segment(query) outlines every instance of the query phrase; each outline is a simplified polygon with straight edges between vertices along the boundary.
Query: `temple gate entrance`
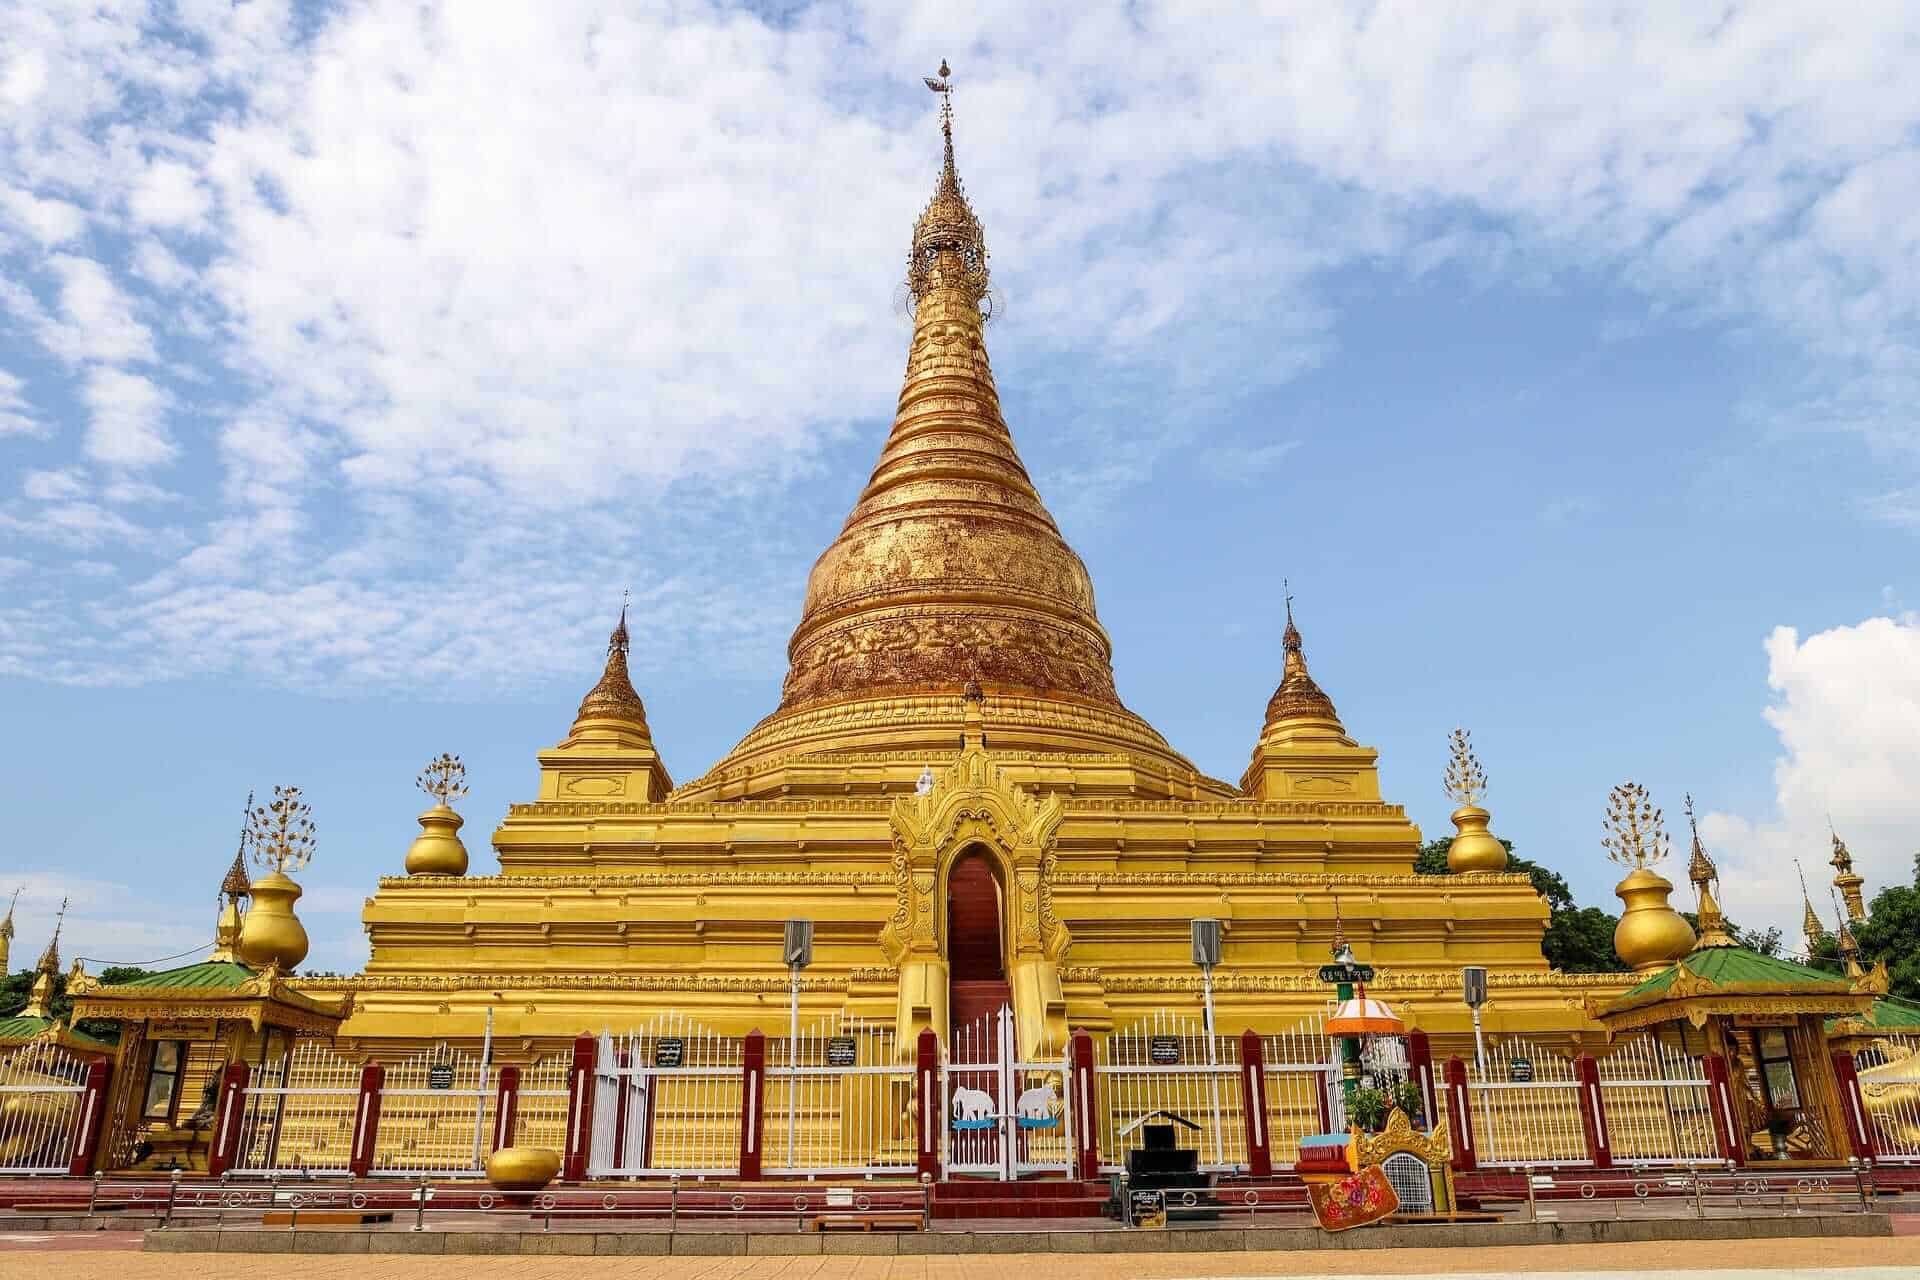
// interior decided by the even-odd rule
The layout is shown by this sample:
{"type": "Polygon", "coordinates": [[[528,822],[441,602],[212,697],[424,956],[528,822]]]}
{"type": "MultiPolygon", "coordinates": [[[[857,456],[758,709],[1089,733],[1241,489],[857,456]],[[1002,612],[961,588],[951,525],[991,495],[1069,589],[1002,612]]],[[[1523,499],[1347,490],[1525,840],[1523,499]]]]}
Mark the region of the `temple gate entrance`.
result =
{"type": "Polygon", "coordinates": [[[1002,931],[1003,891],[990,854],[976,847],[961,854],[949,870],[947,887],[946,942],[949,978],[949,1017],[953,1032],[985,1022],[1011,1001],[1002,931]]]}

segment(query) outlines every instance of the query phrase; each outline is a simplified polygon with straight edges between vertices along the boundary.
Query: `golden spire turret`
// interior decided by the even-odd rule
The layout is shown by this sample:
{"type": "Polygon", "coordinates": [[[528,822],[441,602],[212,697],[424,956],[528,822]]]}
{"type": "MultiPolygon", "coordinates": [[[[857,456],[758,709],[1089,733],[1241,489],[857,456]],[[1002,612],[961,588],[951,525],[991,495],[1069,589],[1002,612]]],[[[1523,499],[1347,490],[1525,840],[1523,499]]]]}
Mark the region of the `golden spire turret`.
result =
{"type": "Polygon", "coordinates": [[[52,1019],[51,1007],[56,979],[60,967],[59,941],[70,899],[63,897],[56,919],[55,929],[36,967],[36,976],[31,988],[28,1002],[22,1012],[27,1018],[52,1019]]]}
{"type": "Polygon", "coordinates": [[[0,979],[10,973],[10,943],[15,936],[14,909],[24,886],[14,889],[6,915],[0,922],[0,979]]]}
{"type": "MultiPolygon", "coordinates": [[[[436,801],[418,820],[423,832],[414,840],[406,856],[405,867],[409,875],[464,876],[469,866],[468,853],[457,833],[465,822],[451,806],[452,801],[468,794],[465,766],[458,756],[443,753],[428,763],[416,780],[416,786],[436,801]]],[[[617,635],[624,632],[624,612],[623,625],[617,635]]]]}
{"type": "Polygon", "coordinates": [[[287,873],[308,866],[316,848],[316,830],[299,786],[275,786],[271,803],[254,807],[249,816],[249,854],[264,873],[250,885],[251,908],[246,912],[238,938],[237,955],[242,962],[255,968],[275,967],[290,972],[304,960],[309,948],[308,936],[292,907],[303,892],[287,873]]]}
{"type": "Polygon", "coordinates": [[[1487,778],[1472,748],[1470,731],[1458,726],[1450,734],[1450,758],[1444,781],[1447,793],[1459,805],[1450,816],[1458,832],[1448,847],[1448,869],[1455,873],[1504,871],[1508,861],[1507,849],[1488,829],[1490,814],[1477,803],[1487,788],[1487,778]]]}
{"type": "Polygon", "coordinates": [[[1629,781],[1612,788],[1604,824],[1609,834],[1602,841],[1610,859],[1631,869],[1615,890],[1625,907],[1614,937],[1615,953],[1636,972],[1650,972],[1663,968],[1693,950],[1696,940],[1694,931],[1668,902],[1674,885],[1652,869],[1652,865],[1665,859],[1670,849],[1660,810],[1653,806],[1643,786],[1629,781]]]}
{"type": "Polygon", "coordinates": [[[251,889],[247,878],[245,861],[254,796],[250,791],[243,811],[243,822],[237,844],[235,857],[221,882],[216,898],[220,906],[216,927],[215,948],[208,958],[212,962],[232,962],[236,960],[244,913],[241,900],[250,898],[251,889]]]}
{"type": "Polygon", "coordinates": [[[1803,916],[1802,927],[1807,951],[1810,957],[1827,935],[1825,928],[1812,903],[1802,867],[1796,857],[1795,862],[1796,871],[1802,888],[1803,900],[1803,916]]]}
{"type": "Polygon", "coordinates": [[[1832,851],[1831,865],[1836,869],[1833,884],[1840,894],[1845,905],[1845,915],[1850,922],[1857,924],[1866,918],[1863,894],[1864,878],[1855,872],[1851,853],[1842,839],[1832,829],[1830,824],[1832,851]]]}
{"type": "Polygon", "coordinates": [[[1345,734],[1331,698],[1320,688],[1311,675],[1304,655],[1303,642],[1291,610],[1292,595],[1283,580],[1286,625],[1283,634],[1283,676],[1267,706],[1265,728],[1269,731],[1282,726],[1307,726],[1329,729],[1336,734],[1345,734]]]}
{"type": "Polygon", "coordinates": [[[569,740],[592,735],[595,729],[616,726],[650,739],[645,707],[630,678],[627,658],[630,642],[627,620],[627,604],[624,600],[617,627],[609,635],[605,667],[601,678],[581,701],[569,740]]]}
{"type": "Polygon", "coordinates": [[[1713,884],[1718,880],[1717,868],[1707,853],[1700,838],[1690,793],[1684,796],[1684,807],[1690,830],[1691,848],[1689,863],[1689,877],[1696,894],[1696,914],[1699,925],[1698,936],[1694,949],[1735,946],[1737,942],[1726,932],[1724,916],[1713,891],[1713,884]]]}

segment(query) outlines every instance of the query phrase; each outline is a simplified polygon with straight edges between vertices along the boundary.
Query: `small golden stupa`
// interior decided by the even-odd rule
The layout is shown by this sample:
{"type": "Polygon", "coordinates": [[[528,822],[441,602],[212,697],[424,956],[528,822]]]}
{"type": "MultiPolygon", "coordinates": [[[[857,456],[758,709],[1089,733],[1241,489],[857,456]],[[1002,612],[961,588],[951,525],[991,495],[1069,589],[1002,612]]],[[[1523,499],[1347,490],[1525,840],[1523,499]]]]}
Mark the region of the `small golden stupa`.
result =
{"type": "Polygon", "coordinates": [[[251,810],[250,851],[265,873],[249,885],[250,908],[246,911],[234,950],[240,963],[256,968],[290,972],[305,960],[309,947],[308,935],[293,908],[302,891],[287,873],[304,869],[313,855],[315,828],[299,787],[275,786],[272,802],[251,810]]]}
{"type": "Polygon", "coordinates": [[[1459,805],[1450,816],[1458,832],[1449,846],[1447,858],[1449,869],[1455,873],[1497,872],[1506,870],[1508,857],[1505,845],[1489,832],[1490,813],[1476,803],[1487,789],[1487,778],[1472,748],[1470,731],[1456,726],[1450,737],[1450,761],[1446,776],[1446,791],[1459,805]]]}
{"type": "Polygon", "coordinates": [[[1664,968],[1695,948],[1695,931],[1668,902],[1674,885],[1650,868],[1667,857],[1669,846],[1660,810],[1653,806],[1644,788],[1630,780],[1612,789],[1605,824],[1609,834],[1602,841],[1610,859],[1631,869],[1615,890],[1625,907],[1615,931],[1615,953],[1637,973],[1650,973],[1664,968]]]}
{"type": "Polygon", "coordinates": [[[464,766],[458,756],[443,753],[428,764],[416,780],[416,786],[436,801],[419,819],[422,830],[406,854],[405,867],[409,875],[463,876],[469,865],[467,850],[457,834],[464,821],[450,803],[468,793],[464,766]]]}

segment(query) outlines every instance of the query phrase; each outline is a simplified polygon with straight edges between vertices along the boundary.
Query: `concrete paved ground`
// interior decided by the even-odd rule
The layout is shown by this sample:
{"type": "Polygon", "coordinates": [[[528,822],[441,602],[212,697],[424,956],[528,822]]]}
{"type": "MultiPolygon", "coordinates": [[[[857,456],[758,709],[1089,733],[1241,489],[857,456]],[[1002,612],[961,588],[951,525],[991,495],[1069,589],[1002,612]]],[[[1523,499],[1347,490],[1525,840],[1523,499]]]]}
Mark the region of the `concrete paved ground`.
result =
{"type": "MultiPolygon", "coordinates": [[[[1690,1280],[1784,1280],[1788,1277],[1830,1277],[1834,1280],[1908,1280],[1920,1271],[1920,1235],[1891,1238],[1796,1238],[1713,1242],[1524,1247],[1095,1256],[1033,1255],[878,1257],[630,1257],[618,1261],[621,1280],[1007,1280],[1087,1280],[1132,1277],[1150,1280],[1276,1277],[1447,1276],[1459,1280],[1551,1273],[1569,1280],[1608,1280],[1682,1273],[1690,1280]]],[[[248,1280],[472,1280],[477,1271],[490,1280],[580,1280],[582,1258],[258,1255],[244,1260],[248,1280]]],[[[12,1280],[205,1280],[208,1256],[134,1253],[107,1243],[130,1233],[53,1233],[17,1241],[0,1234],[0,1275],[12,1280]]]]}

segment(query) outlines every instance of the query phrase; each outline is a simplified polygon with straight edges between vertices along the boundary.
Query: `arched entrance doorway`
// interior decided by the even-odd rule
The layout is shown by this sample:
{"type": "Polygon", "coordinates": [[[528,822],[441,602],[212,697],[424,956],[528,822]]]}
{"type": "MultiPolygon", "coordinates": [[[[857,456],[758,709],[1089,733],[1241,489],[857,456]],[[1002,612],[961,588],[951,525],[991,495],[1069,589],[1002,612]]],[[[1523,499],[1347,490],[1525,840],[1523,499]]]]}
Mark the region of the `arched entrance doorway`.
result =
{"type": "Polygon", "coordinates": [[[949,870],[947,886],[946,951],[949,976],[949,1014],[953,1028],[963,1027],[997,1011],[1010,997],[1003,941],[1003,892],[992,857],[978,848],[962,853],[949,870]]]}

